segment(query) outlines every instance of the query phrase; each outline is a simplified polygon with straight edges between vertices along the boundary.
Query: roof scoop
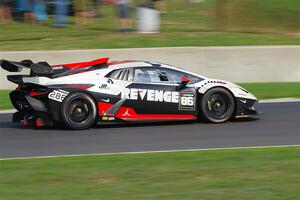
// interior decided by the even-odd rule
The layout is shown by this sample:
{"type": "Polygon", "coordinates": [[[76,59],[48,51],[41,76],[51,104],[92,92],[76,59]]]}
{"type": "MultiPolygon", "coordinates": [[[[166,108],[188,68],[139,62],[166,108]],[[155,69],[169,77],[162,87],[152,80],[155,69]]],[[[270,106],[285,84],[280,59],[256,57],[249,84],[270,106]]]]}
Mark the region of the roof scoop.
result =
{"type": "Polygon", "coordinates": [[[30,64],[30,68],[34,74],[41,76],[48,76],[53,74],[53,68],[46,62],[38,62],[40,63],[35,63],[31,65],[30,64]]]}

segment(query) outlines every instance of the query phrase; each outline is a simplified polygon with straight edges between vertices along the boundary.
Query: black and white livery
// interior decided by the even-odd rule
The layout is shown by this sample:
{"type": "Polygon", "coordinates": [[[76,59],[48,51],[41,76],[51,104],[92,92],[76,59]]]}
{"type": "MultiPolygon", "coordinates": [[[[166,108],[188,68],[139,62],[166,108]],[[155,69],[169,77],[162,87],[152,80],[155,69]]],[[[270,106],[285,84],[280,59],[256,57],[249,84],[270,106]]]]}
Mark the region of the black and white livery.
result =
{"type": "Polygon", "coordinates": [[[246,90],[232,83],[221,80],[210,79],[169,65],[156,62],[134,61],[108,62],[109,58],[102,58],[95,61],[57,65],[51,66],[45,62],[34,63],[29,60],[18,62],[4,60],[0,61],[2,68],[11,72],[17,72],[27,67],[31,72],[27,75],[9,75],[7,79],[19,85],[16,89],[10,93],[11,102],[17,110],[13,117],[13,121],[25,124],[34,124],[38,126],[47,126],[55,124],[61,124],[71,129],[87,129],[95,124],[141,122],[196,120],[200,119],[215,123],[222,123],[234,118],[255,116],[259,114],[257,110],[258,100],[246,90]]]}

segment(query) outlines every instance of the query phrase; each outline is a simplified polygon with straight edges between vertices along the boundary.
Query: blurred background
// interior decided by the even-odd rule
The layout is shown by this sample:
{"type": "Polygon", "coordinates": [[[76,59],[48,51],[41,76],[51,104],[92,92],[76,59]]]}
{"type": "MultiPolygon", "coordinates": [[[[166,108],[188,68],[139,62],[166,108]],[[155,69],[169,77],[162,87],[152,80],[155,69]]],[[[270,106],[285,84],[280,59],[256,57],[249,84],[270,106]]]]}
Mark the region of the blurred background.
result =
{"type": "MultiPolygon", "coordinates": [[[[11,113],[0,114],[0,199],[72,199],[131,199],[222,199],[226,200],[239,199],[300,199],[299,185],[300,175],[299,123],[300,119],[300,0],[0,0],[0,59],[4,59],[18,61],[28,59],[35,61],[46,61],[50,64],[86,61],[108,56],[113,60],[134,59],[159,61],[181,67],[208,77],[222,79],[237,83],[252,93],[260,100],[264,99],[274,103],[263,104],[264,115],[261,119],[238,123],[232,122],[218,126],[207,124],[180,124],[140,127],[105,127],[77,132],[70,132],[63,130],[21,128],[11,124],[11,113]],[[220,150],[195,152],[176,152],[172,153],[84,156],[32,159],[1,160],[6,154],[27,156],[38,155],[59,155],[63,152],[72,152],[76,154],[84,154],[91,151],[99,153],[98,148],[107,149],[103,152],[116,152],[122,149],[133,151],[137,149],[160,150],[194,148],[254,146],[284,144],[285,148],[220,150]],[[298,144],[298,147],[287,147],[289,144],[298,144]],[[173,47],[171,48],[149,48],[151,47],[173,47]]],[[[0,69],[0,110],[13,109],[8,94],[17,87],[6,79],[7,72],[0,69]]]]}
{"type": "Polygon", "coordinates": [[[118,48],[149,47],[200,46],[257,45],[289,45],[300,44],[300,25],[299,21],[300,11],[300,0],[295,0],[0,0],[0,50],[54,50],[77,49],[118,48]]]}
{"type": "MultiPolygon", "coordinates": [[[[226,80],[238,83],[263,82],[300,82],[300,72],[299,48],[300,40],[300,0],[295,0],[0,0],[0,59],[17,60],[31,59],[37,62],[43,60],[51,64],[85,61],[107,56],[114,60],[152,60],[175,65],[205,76],[226,80]],[[177,47],[175,48],[153,48],[151,47],[177,47]]],[[[7,72],[1,70],[0,89],[11,89],[16,87],[5,79],[7,72]]],[[[299,85],[294,89],[299,91],[299,85]]]]}
{"type": "MultiPolygon", "coordinates": [[[[299,53],[300,35],[300,0],[294,0],[135,0],[0,0],[0,59],[17,60],[31,59],[37,62],[43,60],[51,64],[58,64],[91,60],[103,57],[109,57],[113,60],[152,60],[175,65],[205,76],[226,80],[238,83],[247,82],[296,82],[300,81],[299,53]],[[177,47],[171,49],[159,47],[177,47]],[[21,53],[15,51],[27,51],[21,53]]],[[[9,89],[15,86],[6,80],[6,72],[1,70],[0,89],[9,89]]]]}

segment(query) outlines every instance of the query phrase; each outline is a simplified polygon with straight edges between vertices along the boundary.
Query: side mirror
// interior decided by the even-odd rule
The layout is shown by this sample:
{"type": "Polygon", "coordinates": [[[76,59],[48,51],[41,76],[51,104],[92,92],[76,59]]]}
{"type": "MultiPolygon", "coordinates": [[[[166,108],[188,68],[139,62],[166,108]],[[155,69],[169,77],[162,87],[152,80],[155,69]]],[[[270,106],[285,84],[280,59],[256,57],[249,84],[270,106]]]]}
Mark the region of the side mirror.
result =
{"type": "Polygon", "coordinates": [[[176,88],[178,90],[179,90],[185,87],[186,87],[187,84],[191,82],[191,79],[186,77],[182,77],[181,80],[180,86],[179,84],[176,88]]]}
{"type": "Polygon", "coordinates": [[[182,77],[181,80],[181,84],[185,86],[190,82],[191,82],[191,79],[186,77],[182,77]]]}

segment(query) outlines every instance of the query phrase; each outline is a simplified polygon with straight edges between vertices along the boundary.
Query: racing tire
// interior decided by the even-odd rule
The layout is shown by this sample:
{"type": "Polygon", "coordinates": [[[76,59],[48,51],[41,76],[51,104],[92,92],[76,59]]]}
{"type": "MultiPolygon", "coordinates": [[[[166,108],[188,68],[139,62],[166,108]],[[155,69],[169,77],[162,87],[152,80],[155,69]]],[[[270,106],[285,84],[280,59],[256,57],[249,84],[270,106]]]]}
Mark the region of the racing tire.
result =
{"type": "Polygon", "coordinates": [[[231,119],[234,114],[235,110],[235,100],[232,94],[226,89],[218,87],[209,90],[204,94],[201,100],[199,105],[201,113],[199,113],[199,115],[200,119],[204,119],[206,121],[216,123],[223,123],[231,119]]]}
{"type": "Polygon", "coordinates": [[[93,98],[89,95],[85,93],[81,92],[76,92],[68,95],[64,100],[60,108],[60,113],[61,123],[68,128],[78,130],[87,129],[91,127],[95,122],[97,115],[97,108],[93,98]]]}

